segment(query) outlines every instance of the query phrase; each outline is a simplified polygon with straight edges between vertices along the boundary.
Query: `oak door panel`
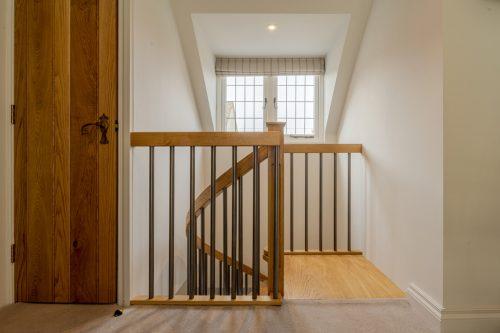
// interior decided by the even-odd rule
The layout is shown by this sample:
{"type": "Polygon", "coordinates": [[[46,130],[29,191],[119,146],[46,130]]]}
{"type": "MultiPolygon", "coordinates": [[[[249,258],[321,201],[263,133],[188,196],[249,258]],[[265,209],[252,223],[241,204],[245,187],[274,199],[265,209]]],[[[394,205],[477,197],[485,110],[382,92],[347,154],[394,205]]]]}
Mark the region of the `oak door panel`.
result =
{"type": "Polygon", "coordinates": [[[16,255],[15,276],[17,301],[44,302],[112,303],[116,301],[117,165],[117,136],[112,126],[117,118],[117,0],[15,0],[15,93],[16,115],[14,152],[15,156],[15,231],[16,255]],[[87,135],[80,132],[82,124],[96,122],[102,112],[109,116],[108,144],[100,144],[100,132],[94,127],[87,135]]]}
{"type": "Polygon", "coordinates": [[[99,1],[99,105],[99,115],[105,113],[109,118],[110,127],[107,133],[109,144],[98,144],[99,159],[98,173],[99,195],[98,266],[99,275],[98,298],[99,303],[110,303],[116,301],[117,259],[117,171],[117,148],[118,138],[117,133],[112,126],[117,122],[118,98],[117,88],[118,72],[118,29],[118,6],[116,0],[99,1]]]}
{"type": "Polygon", "coordinates": [[[82,125],[96,121],[98,117],[98,9],[97,0],[71,0],[71,152],[71,236],[72,240],[71,263],[71,298],[73,302],[84,303],[97,303],[97,292],[98,270],[97,266],[98,250],[97,242],[98,226],[98,128],[89,128],[88,133],[82,135],[81,130],[82,125]]]}

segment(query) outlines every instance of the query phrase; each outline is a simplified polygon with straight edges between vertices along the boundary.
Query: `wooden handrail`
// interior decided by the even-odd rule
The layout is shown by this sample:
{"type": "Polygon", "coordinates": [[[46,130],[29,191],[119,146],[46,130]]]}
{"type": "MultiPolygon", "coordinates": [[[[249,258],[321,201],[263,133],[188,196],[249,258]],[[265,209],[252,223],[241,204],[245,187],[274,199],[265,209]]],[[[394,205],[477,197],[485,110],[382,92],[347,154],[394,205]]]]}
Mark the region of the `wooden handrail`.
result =
{"type": "Polygon", "coordinates": [[[132,132],[130,135],[130,143],[132,147],[137,146],[149,147],[156,146],[202,146],[206,147],[213,146],[271,146],[280,144],[280,133],[274,132],[251,132],[246,133],[228,132],[132,132]]]}
{"type": "Polygon", "coordinates": [[[362,153],[362,144],[285,144],[285,153],[362,153]]]}

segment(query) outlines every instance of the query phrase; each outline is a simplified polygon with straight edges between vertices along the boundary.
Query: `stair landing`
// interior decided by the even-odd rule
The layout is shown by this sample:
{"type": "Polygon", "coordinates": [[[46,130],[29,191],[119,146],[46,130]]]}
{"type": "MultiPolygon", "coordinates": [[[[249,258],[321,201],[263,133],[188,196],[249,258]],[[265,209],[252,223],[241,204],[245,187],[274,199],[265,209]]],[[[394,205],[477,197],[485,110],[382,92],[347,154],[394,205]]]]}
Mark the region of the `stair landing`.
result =
{"type": "Polygon", "coordinates": [[[402,298],[406,297],[405,293],[401,290],[387,277],[362,255],[294,255],[285,255],[285,272],[284,276],[285,290],[285,299],[365,299],[388,298],[402,298]]]}

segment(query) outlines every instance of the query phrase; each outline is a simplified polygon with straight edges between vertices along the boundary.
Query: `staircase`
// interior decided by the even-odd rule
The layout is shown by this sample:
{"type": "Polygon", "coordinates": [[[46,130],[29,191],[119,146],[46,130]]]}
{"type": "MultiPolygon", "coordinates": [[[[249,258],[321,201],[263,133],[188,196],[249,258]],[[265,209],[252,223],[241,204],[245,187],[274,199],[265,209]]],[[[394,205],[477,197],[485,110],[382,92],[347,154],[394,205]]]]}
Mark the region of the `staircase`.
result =
{"type": "MultiPolygon", "coordinates": [[[[361,145],[339,145],[325,144],[303,145],[285,145],[283,137],[283,123],[268,123],[268,132],[260,133],[201,132],[191,133],[131,133],[131,143],[132,147],[148,147],[150,154],[149,184],[150,188],[149,227],[149,295],[134,297],[130,304],[215,305],[280,305],[284,292],[284,255],[307,253],[340,254],[358,254],[362,252],[351,250],[350,211],[350,181],[351,153],[361,153],[361,145]],[[155,295],[154,276],[154,165],[155,147],[170,146],[169,259],[169,281],[168,296],[155,295]],[[323,194],[323,157],[325,153],[334,155],[335,180],[334,185],[335,197],[333,227],[334,246],[331,250],[323,249],[322,199],[320,200],[319,251],[310,251],[308,242],[309,236],[307,206],[308,180],[308,165],[307,158],[309,154],[320,154],[320,199],[323,194]],[[175,295],[174,290],[174,233],[175,205],[174,172],[176,147],[190,147],[190,208],[186,215],[185,229],[187,240],[187,290],[186,295],[175,295]],[[306,157],[305,172],[306,212],[304,217],[305,247],[298,252],[294,246],[294,211],[293,154],[302,154],[306,157]],[[347,250],[339,251],[337,244],[337,180],[337,154],[348,154],[348,223],[347,250]],[[210,147],[210,185],[195,197],[194,175],[195,167],[195,152],[197,147],[210,147]],[[243,177],[252,171],[252,235],[244,234],[243,192],[243,177]],[[290,172],[290,204],[289,223],[285,226],[284,220],[284,180],[285,154],[289,154],[290,172]],[[217,147],[231,147],[231,168],[216,177],[217,147]],[[261,164],[267,160],[267,219],[261,220],[261,181],[260,176],[261,164]],[[237,154],[239,147],[252,147],[252,152],[238,161],[237,154]],[[250,250],[252,254],[252,262],[246,264],[242,253],[250,250]],[[251,249],[244,249],[244,237],[252,240],[251,249]],[[285,252],[285,228],[289,236],[288,248],[285,252]],[[217,220],[216,211],[222,208],[222,219],[217,220]],[[217,241],[217,230],[222,230],[222,240],[217,241]],[[217,205],[217,199],[222,195],[222,207],[217,205]],[[267,239],[261,239],[261,232],[267,232],[267,239]],[[228,200],[233,208],[228,212],[228,200]],[[207,211],[209,214],[207,227],[207,211]]],[[[247,223],[251,217],[245,216],[247,223]]]]}

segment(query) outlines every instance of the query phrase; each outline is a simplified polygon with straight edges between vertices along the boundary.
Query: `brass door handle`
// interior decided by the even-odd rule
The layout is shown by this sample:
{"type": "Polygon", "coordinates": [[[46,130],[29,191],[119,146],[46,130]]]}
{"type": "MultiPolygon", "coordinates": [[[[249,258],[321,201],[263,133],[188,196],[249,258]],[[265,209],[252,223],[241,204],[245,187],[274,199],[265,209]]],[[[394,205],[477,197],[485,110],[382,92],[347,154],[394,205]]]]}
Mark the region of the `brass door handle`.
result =
{"type": "Polygon", "coordinates": [[[109,118],[104,114],[102,114],[97,122],[84,124],[81,128],[81,134],[88,134],[89,132],[88,128],[92,126],[94,126],[98,127],[101,131],[101,136],[100,143],[103,144],[107,144],[110,142],[107,138],[107,133],[109,126],[109,118]]]}

